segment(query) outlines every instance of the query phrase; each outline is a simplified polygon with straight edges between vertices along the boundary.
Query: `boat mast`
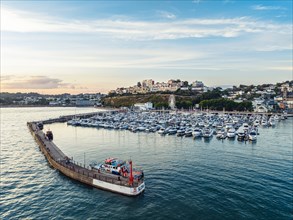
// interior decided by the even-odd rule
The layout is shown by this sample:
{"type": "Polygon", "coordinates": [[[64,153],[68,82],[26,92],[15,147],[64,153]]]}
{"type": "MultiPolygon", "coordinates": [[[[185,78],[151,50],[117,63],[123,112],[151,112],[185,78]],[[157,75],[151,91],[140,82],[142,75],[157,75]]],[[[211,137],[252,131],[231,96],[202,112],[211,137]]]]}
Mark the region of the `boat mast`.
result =
{"type": "Polygon", "coordinates": [[[129,181],[129,185],[133,185],[133,179],[132,166],[132,160],[129,161],[130,167],[130,172],[129,181]]]}

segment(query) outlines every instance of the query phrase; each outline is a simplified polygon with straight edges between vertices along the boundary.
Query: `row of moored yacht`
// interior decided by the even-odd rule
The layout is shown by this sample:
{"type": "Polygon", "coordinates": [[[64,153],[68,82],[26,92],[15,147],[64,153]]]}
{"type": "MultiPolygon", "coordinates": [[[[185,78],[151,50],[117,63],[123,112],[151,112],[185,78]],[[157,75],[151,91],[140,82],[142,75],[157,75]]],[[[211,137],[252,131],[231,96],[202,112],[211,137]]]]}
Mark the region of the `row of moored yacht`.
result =
{"type": "Polygon", "coordinates": [[[176,135],[180,137],[207,138],[206,139],[212,138],[214,135],[219,139],[235,139],[236,137],[240,141],[244,141],[248,140],[252,141],[256,141],[259,133],[259,127],[275,127],[278,122],[287,118],[285,114],[279,115],[276,114],[269,117],[265,115],[234,115],[222,114],[224,115],[208,114],[180,113],[139,112],[135,112],[129,111],[128,112],[106,113],[102,115],[97,115],[87,119],[81,119],[75,118],[67,122],[68,125],[88,127],[91,127],[120,130],[128,130],[132,132],[156,132],[161,135],[176,135]]]}

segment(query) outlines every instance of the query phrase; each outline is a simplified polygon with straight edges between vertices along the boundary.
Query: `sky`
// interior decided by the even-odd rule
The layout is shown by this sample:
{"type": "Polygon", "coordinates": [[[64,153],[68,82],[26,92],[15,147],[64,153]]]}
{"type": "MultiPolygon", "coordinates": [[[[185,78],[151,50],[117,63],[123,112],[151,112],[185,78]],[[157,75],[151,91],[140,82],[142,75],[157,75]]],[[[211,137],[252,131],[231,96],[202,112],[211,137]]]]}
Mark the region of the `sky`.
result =
{"type": "Polygon", "coordinates": [[[201,80],[208,86],[226,86],[243,84],[254,85],[292,80],[292,1],[278,0],[274,1],[226,0],[154,1],[11,1],[1,0],[1,92],[36,92],[47,94],[71,93],[71,94],[100,92],[105,93],[112,89],[131,86],[144,79],[152,79],[159,83],[171,79],[178,79],[190,81],[201,80]]]}

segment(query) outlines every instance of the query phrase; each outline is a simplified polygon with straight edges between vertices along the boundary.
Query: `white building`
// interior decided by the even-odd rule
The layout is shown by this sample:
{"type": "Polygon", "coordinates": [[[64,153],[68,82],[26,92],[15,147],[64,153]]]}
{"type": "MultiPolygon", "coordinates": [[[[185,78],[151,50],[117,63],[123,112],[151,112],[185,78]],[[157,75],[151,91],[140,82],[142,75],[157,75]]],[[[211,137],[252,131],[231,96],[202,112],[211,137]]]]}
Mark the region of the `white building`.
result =
{"type": "Polygon", "coordinates": [[[134,104],[134,108],[140,110],[149,110],[153,109],[153,103],[149,102],[145,103],[138,103],[134,104]]]}
{"type": "Polygon", "coordinates": [[[268,109],[263,105],[257,105],[254,111],[258,113],[267,113],[268,111],[268,109]]]}
{"type": "Polygon", "coordinates": [[[286,88],[287,92],[292,92],[293,91],[293,87],[292,86],[291,87],[289,83],[285,83],[281,85],[281,89],[282,93],[286,88]]]}
{"type": "Polygon", "coordinates": [[[142,87],[145,87],[150,88],[154,85],[154,81],[151,79],[145,79],[147,80],[143,80],[142,83],[142,87]]]}
{"type": "Polygon", "coordinates": [[[76,106],[92,106],[93,104],[90,100],[84,99],[79,99],[77,100],[76,101],[76,106]]]}
{"type": "Polygon", "coordinates": [[[158,92],[159,90],[159,88],[157,87],[153,87],[149,90],[152,92],[158,92]]]}
{"type": "Polygon", "coordinates": [[[192,83],[192,87],[196,87],[201,88],[199,87],[203,88],[204,86],[203,82],[201,81],[195,81],[192,83]]]}
{"type": "Polygon", "coordinates": [[[242,95],[246,94],[245,93],[244,91],[237,91],[236,94],[241,96],[242,95]]]}

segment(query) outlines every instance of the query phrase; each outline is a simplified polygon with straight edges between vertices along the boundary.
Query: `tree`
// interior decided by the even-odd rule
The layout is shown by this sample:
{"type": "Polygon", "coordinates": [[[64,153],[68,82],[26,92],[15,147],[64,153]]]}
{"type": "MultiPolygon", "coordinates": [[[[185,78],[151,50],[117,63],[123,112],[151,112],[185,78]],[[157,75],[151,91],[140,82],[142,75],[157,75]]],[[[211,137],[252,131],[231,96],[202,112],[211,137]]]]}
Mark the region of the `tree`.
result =
{"type": "Polygon", "coordinates": [[[199,103],[200,107],[204,108],[208,108],[207,107],[213,110],[215,110],[222,111],[225,107],[225,110],[229,111],[233,111],[237,110],[238,111],[252,111],[253,109],[252,102],[248,101],[243,102],[239,103],[233,101],[228,99],[220,98],[222,99],[218,99],[204,100],[199,103]]]}
{"type": "Polygon", "coordinates": [[[188,109],[193,106],[191,101],[187,100],[184,100],[180,101],[176,101],[176,107],[180,109],[180,108],[187,109],[188,109]]]}
{"type": "Polygon", "coordinates": [[[188,85],[188,81],[183,81],[183,85],[184,87],[188,87],[189,83],[188,85]]]}
{"type": "Polygon", "coordinates": [[[158,109],[165,107],[163,108],[169,108],[169,106],[167,102],[157,102],[159,103],[155,103],[154,106],[157,110],[158,109]]]}

